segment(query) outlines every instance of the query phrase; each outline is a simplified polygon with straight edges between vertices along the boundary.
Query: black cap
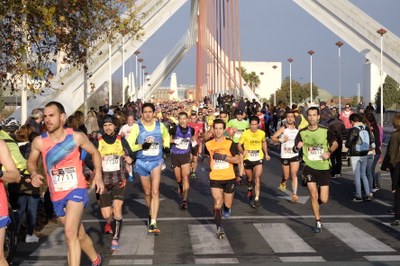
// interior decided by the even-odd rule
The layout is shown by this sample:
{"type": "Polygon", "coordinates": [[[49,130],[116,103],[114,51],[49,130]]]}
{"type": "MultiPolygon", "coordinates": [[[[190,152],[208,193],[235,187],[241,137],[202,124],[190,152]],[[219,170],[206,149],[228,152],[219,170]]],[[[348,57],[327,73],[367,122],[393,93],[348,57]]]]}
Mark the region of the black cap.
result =
{"type": "Polygon", "coordinates": [[[116,118],[115,116],[111,115],[106,115],[103,119],[103,124],[107,123],[111,123],[115,125],[115,126],[117,125],[116,118]]]}
{"type": "Polygon", "coordinates": [[[321,101],[320,104],[321,107],[323,105],[326,106],[326,102],[325,101],[321,101]]]}
{"type": "Polygon", "coordinates": [[[243,110],[239,109],[235,111],[237,112],[234,114],[238,115],[237,114],[243,115],[244,111],[243,113],[243,110]]]}

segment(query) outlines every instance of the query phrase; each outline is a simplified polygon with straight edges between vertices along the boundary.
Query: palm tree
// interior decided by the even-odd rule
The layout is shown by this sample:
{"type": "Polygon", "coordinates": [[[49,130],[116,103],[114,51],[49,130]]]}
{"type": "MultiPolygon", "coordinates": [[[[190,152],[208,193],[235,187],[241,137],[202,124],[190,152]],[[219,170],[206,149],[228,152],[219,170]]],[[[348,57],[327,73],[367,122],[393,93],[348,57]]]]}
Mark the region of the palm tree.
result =
{"type": "Polygon", "coordinates": [[[254,72],[249,73],[247,77],[248,80],[246,81],[247,83],[251,88],[253,92],[255,92],[255,88],[259,86],[260,82],[260,79],[258,75],[253,71],[254,72]]]}

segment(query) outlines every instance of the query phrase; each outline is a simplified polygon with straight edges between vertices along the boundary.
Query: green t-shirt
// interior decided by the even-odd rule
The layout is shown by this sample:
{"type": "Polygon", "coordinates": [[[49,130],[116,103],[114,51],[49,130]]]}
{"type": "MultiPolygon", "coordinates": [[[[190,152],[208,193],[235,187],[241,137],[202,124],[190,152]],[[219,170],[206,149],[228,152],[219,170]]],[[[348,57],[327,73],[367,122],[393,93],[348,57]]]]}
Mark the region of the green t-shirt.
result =
{"type": "Polygon", "coordinates": [[[303,154],[303,159],[306,165],[313,169],[318,170],[329,170],[330,166],[330,159],[325,160],[322,158],[322,154],[328,151],[329,147],[328,140],[328,132],[327,128],[319,127],[315,130],[311,130],[307,128],[299,131],[298,135],[299,139],[298,140],[304,143],[302,148],[303,154]]]}
{"type": "Polygon", "coordinates": [[[236,119],[231,119],[228,123],[228,127],[232,129],[236,127],[237,131],[234,135],[233,138],[234,143],[238,143],[241,135],[248,127],[249,129],[249,124],[248,120],[243,119],[240,121],[235,118],[236,119]]]}

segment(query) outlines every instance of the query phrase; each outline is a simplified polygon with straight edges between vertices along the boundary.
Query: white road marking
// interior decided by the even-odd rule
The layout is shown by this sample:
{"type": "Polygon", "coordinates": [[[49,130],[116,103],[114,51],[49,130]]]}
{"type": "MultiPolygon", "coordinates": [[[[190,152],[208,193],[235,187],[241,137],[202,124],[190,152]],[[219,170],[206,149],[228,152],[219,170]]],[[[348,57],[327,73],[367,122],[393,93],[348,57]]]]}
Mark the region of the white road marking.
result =
{"type": "MultiPolygon", "coordinates": [[[[264,219],[268,220],[287,219],[315,219],[313,215],[260,215],[238,216],[230,216],[229,220],[236,219],[234,220],[249,219],[264,219]]],[[[393,218],[393,215],[360,215],[324,215],[324,220],[329,218],[334,219],[368,219],[393,218]]],[[[197,217],[181,217],[161,217],[157,218],[157,221],[214,221],[214,217],[209,216],[197,217]]],[[[147,221],[147,218],[124,218],[124,222],[142,222],[147,221]]],[[[104,219],[84,219],[83,222],[86,223],[98,223],[104,221],[104,219]]]]}
{"type": "Polygon", "coordinates": [[[351,248],[357,252],[394,252],[397,251],[367,233],[358,228],[350,223],[326,223],[322,226],[325,228],[351,248]]]}
{"type": "Polygon", "coordinates": [[[136,226],[124,226],[122,230],[119,243],[120,245],[120,250],[112,256],[116,257],[122,255],[154,255],[154,236],[148,234],[146,225],[138,225],[136,226]]]}
{"type": "Polygon", "coordinates": [[[257,223],[253,224],[269,245],[275,253],[299,253],[308,252],[315,253],[316,251],[310,246],[299,236],[285,223],[257,223]]]}
{"type": "Polygon", "coordinates": [[[279,257],[279,259],[283,262],[327,262],[322,258],[324,257],[318,256],[293,256],[289,257],[279,257]]]}
{"type": "Polygon", "coordinates": [[[387,262],[396,261],[400,261],[400,255],[376,255],[374,256],[364,256],[365,259],[371,262],[378,261],[382,262],[386,261],[387,262]]]}
{"type": "Polygon", "coordinates": [[[153,264],[153,260],[151,259],[124,259],[126,260],[119,259],[121,260],[115,259],[110,259],[107,265],[151,265],[153,264]]]}
{"type": "Polygon", "coordinates": [[[59,256],[66,257],[67,255],[67,245],[65,239],[64,228],[62,227],[57,227],[48,237],[46,241],[42,244],[41,243],[40,247],[30,254],[30,256],[59,256]]]}
{"type": "Polygon", "coordinates": [[[218,239],[216,235],[216,226],[213,224],[203,224],[199,225],[188,225],[191,242],[194,255],[211,254],[232,254],[234,253],[226,235],[225,235],[223,239],[218,239]]]}
{"type": "Polygon", "coordinates": [[[214,264],[237,264],[239,263],[238,259],[234,258],[194,258],[195,264],[216,265],[214,264]]]}

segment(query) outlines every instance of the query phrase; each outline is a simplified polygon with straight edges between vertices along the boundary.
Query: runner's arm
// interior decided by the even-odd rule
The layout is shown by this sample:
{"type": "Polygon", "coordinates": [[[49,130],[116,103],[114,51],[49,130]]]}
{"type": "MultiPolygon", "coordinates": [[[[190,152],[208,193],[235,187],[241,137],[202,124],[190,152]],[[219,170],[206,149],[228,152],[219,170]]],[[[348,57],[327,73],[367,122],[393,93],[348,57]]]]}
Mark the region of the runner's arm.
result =
{"type": "Polygon", "coordinates": [[[34,187],[40,187],[43,183],[43,181],[44,177],[40,174],[37,173],[37,166],[39,158],[41,154],[42,142],[41,136],[37,136],[33,141],[31,145],[31,149],[27,163],[27,167],[29,172],[31,176],[32,181],[31,182],[34,187]]]}
{"type": "Polygon", "coordinates": [[[1,177],[0,178],[3,182],[8,183],[19,183],[21,178],[20,174],[12,158],[9,150],[6,144],[2,139],[0,142],[0,150],[2,151],[0,154],[0,161],[1,163],[4,167],[6,171],[3,172],[3,176],[1,177]]]}
{"type": "Polygon", "coordinates": [[[284,127],[280,127],[273,135],[271,138],[272,141],[275,142],[280,142],[279,138],[282,134],[285,128],[284,127]]]}

